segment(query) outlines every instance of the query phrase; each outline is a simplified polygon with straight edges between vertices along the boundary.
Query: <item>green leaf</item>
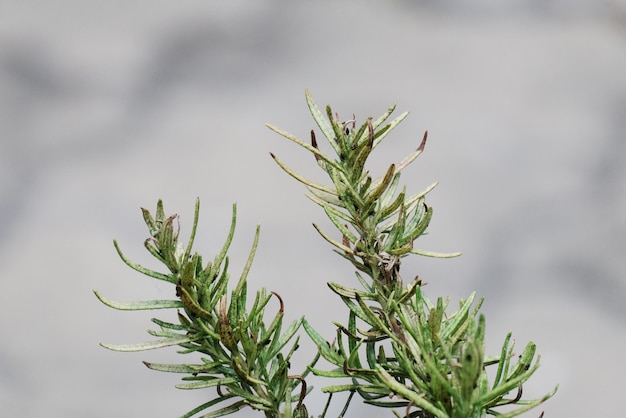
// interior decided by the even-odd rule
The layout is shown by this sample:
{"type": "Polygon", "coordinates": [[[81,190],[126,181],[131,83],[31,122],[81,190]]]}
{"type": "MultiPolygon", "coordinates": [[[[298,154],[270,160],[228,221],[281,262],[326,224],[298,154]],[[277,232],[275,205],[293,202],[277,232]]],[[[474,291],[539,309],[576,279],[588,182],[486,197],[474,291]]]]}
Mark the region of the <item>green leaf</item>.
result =
{"type": "MultiPolygon", "coordinates": [[[[329,206],[324,206],[324,210],[326,214],[335,226],[349,241],[353,243],[357,241],[357,237],[343,224],[341,222],[339,218],[336,214],[337,212],[342,213],[335,209],[329,206]]],[[[343,215],[342,218],[349,217],[343,214],[340,215],[343,215]]]]}
{"type": "MultiPolygon", "coordinates": [[[[380,125],[386,121],[396,108],[396,104],[392,104],[383,115],[382,115],[377,119],[371,123],[373,129],[376,130],[380,125]]],[[[365,129],[367,126],[365,122],[362,127],[359,131],[356,136],[358,143],[360,144],[365,141],[369,140],[368,135],[364,135],[365,133],[365,129]]],[[[379,141],[372,146],[375,147],[379,141]]]]}
{"type": "Polygon", "coordinates": [[[354,252],[352,249],[336,241],[331,238],[325,233],[315,224],[313,224],[313,226],[320,235],[327,241],[336,247],[345,252],[351,254],[354,252]]]}
{"type": "Polygon", "coordinates": [[[502,377],[507,372],[503,372],[504,366],[506,364],[507,360],[510,356],[509,347],[509,343],[513,334],[510,331],[506,336],[502,347],[501,352],[500,358],[498,362],[498,368],[494,380],[492,389],[498,386],[502,377]]]}
{"type": "Polygon", "coordinates": [[[198,222],[199,216],[200,202],[199,198],[196,198],[192,228],[186,249],[183,257],[183,261],[186,262],[190,256],[197,229],[198,222]]]}
{"type": "Polygon", "coordinates": [[[308,107],[313,117],[313,118],[324,135],[337,154],[340,154],[340,150],[335,140],[335,136],[334,131],[331,125],[324,114],[320,110],[314,100],[308,88],[305,92],[305,96],[308,107]]]}
{"type": "MultiPolygon", "coordinates": [[[[380,133],[382,130],[382,133],[378,135],[374,143],[373,147],[376,147],[386,136],[390,132],[401,122],[408,116],[409,112],[408,111],[403,113],[396,118],[379,131],[380,133]]],[[[390,113],[386,113],[387,116],[383,115],[385,119],[382,119],[381,123],[387,118],[390,113]]],[[[395,108],[395,104],[390,110],[393,111],[395,108]]],[[[377,128],[376,122],[372,124],[377,128]]]]}
{"type": "Polygon", "coordinates": [[[364,202],[363,206],[366,207],[373,204],[383,193],[390,185],[394,177],[395,168],[395,164],[391,164],[388,169],[380,183],[374,185],[374,190],[367,195],[364,202]]]}
{"type": "Polygon", "coordinates": [[[411,253],[423,256],[435,258],[452,258],[457,257],[462,255],[462,253],[460,252],[446,253],[435,252],[418,249],[414,249],[410,251],[411,253]]]}
{"type": "Polygon", "coordinates": [[[172,275],[168,275],[164,274],[145,268],[138,264],[132,262],[124,256],[116,240],[113,240],[114,246],[118,254],[125,264],[134,270],[147,276],[160,280],[166,281],[172,283],[176,283],[176,278],[172,275]]]}
{"type": "MultiPolygon", "coordinates": [[[[246,280],[254,258],[258,245],[259,238],[260,234],[260,225],[257,225],[254,238],[252,247],[245,265],[234,293],[238,294],[241,290],[242,287],[246,280]]],[[[243,308],[245,311],[245,302],[243,308]]],[[[245,301],[245,296],[243,300],[245,301]]]]}
{"type": "Polygon", "coordinates": [[[284,137],[296,143],[319,157],[328,164],[336,169],[340,170],[341,168],[337,163],[314,147],[308,144],[295,136],[272,125],[266,122],[266,127],[284,137]]]}
{"type": "Polygon", "coordinates": [[[391,390],[412,402],[412,403],[433,415],[437,418],[450,418],[446,412],[439,409],[433,405],[417,393],[411,390],[396,380],[380,366],[377,366],[377,371],[382,380],[386,383],[391,390]]]}
{"type": "MultiPolygon", "coordinates": [[[[243,400],[238,401],[233,404],[215,411],[205,414],[200,418],[215,418],[235,413],[247,406],[243,400]]],[[[224,400],[234,397],[234,395],[225,395],[223,396],[201,405],[199,407],[195,408],[184,415],[180,418],[190,418],[199,412],[203,410],[208,408],[213,405],[224,400]]]]}
{"type": "Polygon", "coordinates": [[[333,364],[338,365],[343,364],[344,359],[336,352],[338,351],[333,350],[329,343],[318,333],[311,326],[304,318],[302,324],[305,331],[317,346],[320,353],[324,358],[333,364]]]}
{"type": "Polygon", "coordinates": [[[142,343],[132,344],[114,344],[100,343],[101,346],[113,351],[126,352],[132,352],[143,351],[166,347],[178,345],[195,341],[198,337],[189,335],[181,336],[175,338],[170,338],[142,343]]]}
{"type": "MultiPolygon", "coordinates": [[[[379,223],[384,221],[393,215],[399,210],[400,206],[404,204],[405,193],[402,191],[390,205],[386,207],[382,207],[377,215],[377,222],[379,223]]],[[[383,229],[385,228],[380,228],[383,229]]]]}
{"type": "MultiPolygon", "coordinates": [[[[327,206],[327,204],[333,205],[338,207],[345,208],[344,204],[336,195],[336,191],[334,195],[317,190],[308,186],[305,187],[312,193],[305,193],[306,198],[307,197],[315,203],[323,207],[327,206]]],[[[347,218],[346,221],[351,222],[351,218],[347,218]]]]}
{"type": "Polygon", "coordinates": [[[328,282],[327,284],[334,292],[340,296],[345,297],[351,299],[355,299],[357,296],[363,299],[368,300],[375,300],[374,295],[361,291],[354,289],[332,282],[328,282]]]}
{"type": "Polygon", "coordinates": [[[416,206],[412,217],[406,225],[405,230],[401,237],[403,241],[407,240],[412,242],[423,235],[431,220],[433,211],[432,207],[428,207],[421,199],[416,206]]]}
{"type": "Polygon", "coordinates": [[[343,127],[340,127],[337,122],[333,116],[331,107],[327,104],[326,109],[327,120],[328,120],[330,124],[334,134],[332,138],[328,138],[330,143],[334,140],[339,147],[339,152],[337,153],[341,159],[346,159],[348,156],[350,145],[347,140],[347,137],[344,133],[343,127]]]}
{"type": "Polygon", "coordinates": [[[194,382],[177,384],[176,388],[185,390],[202,389],[211,387],[222,386],[227,386],[231,384],[237,384],[239,381],[239,379],[234,377],[214,378],[215,377],[206,376],[206,380],[202,380],[194,382]]]}
{"type": "Polygon", "coordinates": [[[517,403],[524,405],[522,407],[509,412],[500,414],[490,410],[487,412],[492,415],[497,416],[500,418],[512,418],[520,415],[538,406],[556,394],[558,387],[557,385],[551,392],[545,395],[541,398],[530,401],[522,401],[525,403],[517,403]]]}
{"type": "Polygon", "coordinates": [[[331,195],[337,195],[337,192],[327,187],[307,179],[302,176],[298,174],[287,166],[273,154],[270,154],[276,163],[288,174],[300,182],[304,184],[308,187],[322,191],[331,195]]]}
{"type": "Polygon", "coordinates": [[[183,306],[181,300],[157,300],[145,301],[123,302],[118,302],[105,298],[97,290],[93,290],[94,293],[99,300],[105,305],[118,310],[150,310],[159,309],[180,308],[183,306]]]}
{"type": "Polygon", "coordinates": [[[170,329],[180,331],[188,331],[190,327],[190,326],[189,322],[184,325],[179,323],[179,324],[170,323],[165,321],[160,320],[156,318],[152,318],[151,321],[156,324],[165,329],[170,329]]]}
{"type": "Polygon", "coordinates": [[[263,398],[245,390],[243,390],[236,386],[229,386],[229,391],[234,394],[244,399],[246,403],[252,406],[257,409],[267,410],[270,411],[276,408],[270,400],[263,398]]]}
{"type": "MultiPolygon", "coordinates": [[[[222,263],[231,244],[234,236],[236,224],[237,216],[237,207],[235,203],[232,206],[231,225],[225,242],[220,252],[215,256],[211,269],[210,277],[216,277],[218,274],[221,267],[222,263]]],[[[226,267],[223,269],[226,270],[226,267]]]]}
{"type": "MultiPolygon", "coordinates": [[[[275,356],[293,337],[299,328],[303,324],[304,316],[298,320],[292,322],[285,332],[277,339],[275,337],[271,344],[271,348],[268,352],[268,357],[270,358],[275,356]]],[[[275,336],[280,330],[280,328],[277,328],[275,336]]]]}
{"type": "Polygon", "coordinates": [[[176,288],[181,300],[184,307],[188,312],[188,314],[192,314],[196,316],[210,321],[213,317],[212,313],[207,311],[199,305],[196,299],[191,295],[187,289],[181,286],[177,286],[176,288]]]}
{"type": "Polygon", "coordinates": [[[169,364],[155,363],[143,361],[144,365],[150,369],[164,372],[177,373],[187,373],[191,374],[196,373],[214,373],[215,366],[219,366],[221,363],[216,362],[209,364],[169,364]]]}
{"type": "Polygon", "coordinates": [[[425,132],[421,143],[417,149],[402,160],[398,165],[397,171],[399,172],[405,168],[413,162],[423,151],[426,142],[427,136],[427,132],[425,132]]]}
{"type": "MultiPolygon", "coordinates": [[[[327,393],[337,393],[347,391],[351,391],[356,390],[362,387],[362,385],[357,383],[353,384],[351,384],[337,385],[329,386],[322,388],[322,392],[327,393]]],[[[329,376],[323,375],[326,377],[346,377],[345,373],[341,376],[338,375],[334,376],[329,376]]]]}
{"type": "Polygon", "coordinates": [[[473,303],[476,293],[472,292],[468,298],[462,302],[458,311],[450,315],[445,323],[445,327],[441,331],[441,336],[444,341],[451,339],[455,342],[463,335],[465,330],[473,319],[469,317],[469,311],[473,303]]]}

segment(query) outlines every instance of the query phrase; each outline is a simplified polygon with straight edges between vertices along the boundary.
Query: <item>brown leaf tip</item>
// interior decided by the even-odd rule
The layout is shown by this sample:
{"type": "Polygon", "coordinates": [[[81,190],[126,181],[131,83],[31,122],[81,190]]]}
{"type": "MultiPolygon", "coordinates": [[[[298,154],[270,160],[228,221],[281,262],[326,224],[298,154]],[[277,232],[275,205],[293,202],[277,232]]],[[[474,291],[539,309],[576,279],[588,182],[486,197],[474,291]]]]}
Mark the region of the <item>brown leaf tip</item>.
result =
{"type": "Polygon", "coordinates": [[[424,150],[428,135],[428,131],[425,131],[423,138],[417,150],[419,151],[423,151],[423,148],[424,150]]]}

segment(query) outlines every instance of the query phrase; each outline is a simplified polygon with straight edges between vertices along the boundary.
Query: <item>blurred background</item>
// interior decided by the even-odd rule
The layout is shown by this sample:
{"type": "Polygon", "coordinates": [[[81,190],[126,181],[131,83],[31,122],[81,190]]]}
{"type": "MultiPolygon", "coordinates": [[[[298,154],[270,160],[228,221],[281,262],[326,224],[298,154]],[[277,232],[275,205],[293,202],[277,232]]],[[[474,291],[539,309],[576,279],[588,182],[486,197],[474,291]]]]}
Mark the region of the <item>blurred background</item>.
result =
{"type": "MultiPolygon", "coordinates": [[[[421,275],[431,298],[450,295],[453,305],[474,290],[485,299],[489,353],[498,353],[506,333],[511,329],[520,349],[531,339],[537,343],[543,365],[524,389],[524,396],[538,397],[560,384],[559,394],[542,406],[547,418],[622,415],[626,316],[626,2],[622,0],[326,1],[193,1],[24,2],[0,0],[0,275],[4,287],[0,295],[0,409],[6,417],[176,417],[208,399],[208,392],[175,390],[180,376],[149,371],[140,361],[176,361],[172,350],[128,354],[106,351],[98,342],[130,343],[148,340],[149,318],[158,314],[113,311],[98,302],[91,291],[96,288],[109,298],[123,301],[174,297],[174,288],[132,272],[118,259],[111,241],[115,238],[130,259],[157,268],[142,245],[147,235],[139,207],[153,209],[161,197],[168,213],[180,213],[183,236],[189,231],[196,196],[202,203],[197,249],[209,259],[221,247],[229,225],[231,203],[239,203],[238,231],[231,249],[231,275],[239,277],[258,222],[262,227],[260,247],[249,280],[251,290],[266,287],[283,295],[289,320],[304,315],[331,340],[334,321],[346,321],[343,305],[324,284],[328,281],[354,284],[354,271],[313,231],[312,221],[328,227],[322,211],[304,196],[304,188],[280,170],[268,155],[270,151],[310,178],[325,179],[310,154],[265,128],[266,121],[306,139],[314,124],[305,106],[304,89],[309,88],[320,106],[331,104],[343,119],[379,116],[393,103],[412,113],[381,146],[370,167],[375,175],[416,148],[425,130],[430,131],[426,151],[401,177],[412,194],[439,180],[427,202],[435,208],[429,234],[415,245],[433,251],[462,251],[464,256],[453,260],[405,259],[403,276],[421,275]]],[[[317,382],[308,400],[310,414],[319,414],[325,398],[317,390],[328,382],[317,382]]],[[[347,415],[378,418],[381,412],[356,400],[347,415]]],[[[302,369],[315,350],[304,340],[293,373],[302,369]]],[[[524,416],[538,417],[540,408],[524,416]]],[[[248,410],[241,417],[260,416],[248,410]]]]}

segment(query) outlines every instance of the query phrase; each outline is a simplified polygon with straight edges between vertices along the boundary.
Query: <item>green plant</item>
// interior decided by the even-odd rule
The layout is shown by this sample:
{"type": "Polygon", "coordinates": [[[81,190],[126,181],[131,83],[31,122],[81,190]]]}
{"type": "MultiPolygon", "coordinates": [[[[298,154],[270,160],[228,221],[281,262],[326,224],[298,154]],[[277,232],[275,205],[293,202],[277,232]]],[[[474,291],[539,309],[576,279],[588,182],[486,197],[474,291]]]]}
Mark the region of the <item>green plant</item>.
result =
{"type": "Polygon", "coordinates": [[[258,227],[250,256],[236,285],[228,297],[228,250],[235,230],[236,207],[233,211],[230,231],[222,250],[206,265],[199,254],[191,252],[198,224],[199,202],[196,207],[191,235],[185,247],[178,242],[178,215],[166,216],[160,200],[154,217],[144,208],[143,215],[151,236],[144,243],[149,252],[168,268],[166,274],[149,270],[128,260],[114,242],[121,259],[130,267],[150,277],[174,284],[177,299],[124,303],[115,302],[95,294],[105,304],[116,309],[131,310],[177,309],[178,323],[152,319],[160,329],[148,332],[159,339],[137,345],[101,345],[115,351],[136,351],[178,345],[183,353],[200,353],[200,364],[166,364],[144,363],[151,369],[185,374],[180,389],[216,388],[215,397],[182,416],[190,417],[229,399],[229,403],[201,416],[210,418],[229,414],[247,406],[264,412],[267,417],[308,417],[306,377],[309,373],[341,381],[321,389],[330,395],[320,415],[325,416],[334,393],[349,393],[340,416],[344,415],[356,393],[368,404],[391,409],[396,416],[435,418],[513,417],[532,409],[552,396],[557,389],[536,400],[522,400],[522,386],[540,366],[534,343],[530,341],[516,360],[510,333],[505,339],[499,356],[484,356],[485,317],[478,312],[483,299],[476,301],[474,293],[460,303],[456,312],[448,312],[449,301],[439,297],[434,304],[425,297],[419,277],[405,283],[400,274],[401,259],[411,254],[435,257],[453,257],[460,254],[438,254],[414,248],[414,241],[426,232],[434,209],[425,203],[425,196],[435,185],[409,197],[404,186],[399,190],[400,172],[420,155],[426,143],[426,134],[417,149],[398,164],[391,164],[383,175],[374,179],[366,169],[366,161],[378,144],[407,116],[407,112],[387,123],[395,107],[390,107],[379,119],[368,118],[358,128],[355,119],[343,123],[328,106],[324,115],[307,90],[305,99],[316,123],[337,157],[330,157],[320,150],[313,130],[310,144],[271,125],[267,127],[311,152],[321,169],[331,178],[331,187],[305,179],[271,154],[281,168],[308,188],[307,197],[321,206],[340,234],[339,240],[314,225],[319,234],[355,267],[361,287],[357,289],[336,283],[327,284],[347,307],[346,323],[336,323],[336,336],[330,343],[303,318],[289,324],[283,332],[283,301],[277,293],[260,289],[249,306],[247,299],[247,277],[258,242],[258,227]],[[290,374],[290,360],[300,341],[297,333],[301,326],[316,346],[319,352],[302,373],[290,374]],[[279,306],[272,319],[266,322],[266,310],[274,296],[279,306]],[[332,366],[329,370],[316,366],[320,356],[332,366]],[[491,382],[486,367],[495,369],[491,382]]]}

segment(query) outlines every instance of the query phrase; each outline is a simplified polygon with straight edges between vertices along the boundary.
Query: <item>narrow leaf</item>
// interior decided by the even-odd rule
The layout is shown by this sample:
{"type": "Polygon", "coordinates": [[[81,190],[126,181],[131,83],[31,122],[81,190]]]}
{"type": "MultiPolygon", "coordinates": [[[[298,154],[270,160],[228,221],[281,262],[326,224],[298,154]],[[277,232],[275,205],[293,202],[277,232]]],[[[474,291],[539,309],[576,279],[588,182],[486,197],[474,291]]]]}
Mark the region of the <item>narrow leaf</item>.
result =
{"type": "MultiPolygon", "coordinates": [[[[201,364],[197,365],[185,364],[170,364],[154,363],[143,361],[144,365],[150,369],[158,371],[174,373],[198,373],[200,372],[207,373],[211,372],[212,367],[209,365],[201,364]]],[[[219,365],[219,363],[215,363],[215,365],[219,365]]]]}
{"type": "Polygon", "coordinates": [[[344,360],[336,351],[332,349],[329,343],[305,320],[303,320],[302,325],[305,330],[309,336],[317,346],[320,353],[325,359],[332,363],[336,365],[342,365],[344,360]]]}
{"type": "Polygon", "coordinates": [[[428,257],[439,258],[452,258],[457,257],[462,255],[462,253],[460,252],[446,253],[442,253],[429,251],[418,249],[414,249],[410,251],[411,253],[420,255],[428,257]]]}
{"type": "Polygon", "coordinates": [[[331,238],[325,233],[315,224],[313,224],[314,227],[319,234],[327,241],[336,247],[342,250],[347,253],[352,254],[354,253],[354,250],[336,241],[331,238]]]}
{"type": "Polygon", "coordinates": [[[211,269],[210,277],[216,277],[218,274],[221,267],[222,262],[226,256],[227,251],[231,244],[234,236],[236,224],[237,216],[237,208],[236,203],[233,203],[232,208],[231,223],[229,231],[225,242],[220,252],[215,256],[211,269]]]}
{"type": "Polygon", "coordinates": [[[413,162],[423,151],[426,142],[427,136],[427,132],[425,132],[421,143],[419,147],[414,152],[410,154],[406,157],[398,164],[396,172],[399,172],[405,168],[413,162]]]}
{"type": "Polygon", "coordinates": [[[308,107],[312,115],[318,126],[333,148],[336,153],[340,155],[340,150],[335,140],[334,130],[324,114],[320,110],[313,98],[308,88],[305,92],[305,96],[308,107]]]}
{"type": "Polygon", "coordinates": [[[197,229],[198,222],[199,216],[200,202],[199,198],[196,198],[195,206],[193,223],[192,228],[188,242],[183,259],[183,263],[189,259],[191,252],[196,233],[197,229]]]}
{"type": "Polygon", "coordinates": [[[138,264],[134,263],[125,257],[120,248],[116,240],[114,240],[114,246],[118,254],[125,264],[134,270],[139,272],[147,276],[172,283],[174,283],[177,281],[173,275],[167,275],[145,268],[138,264]]]}
{"type": "Polygon", "coordinates": [[[391,164],[380,183],[376,184],[374,190],[366,196],[364,206],[365,207],[369,206],[379,198],[391,183],[394,177],[395,165],[391,164]]]}
{"type": "Polygon", "coordinates": [[[157,309],[180,308],[183,306],[181,300],[157,300],[145,301],[123,302],[119,302],[108,299],[102,296],[98,291],[94,290],[93,292],[102,303],[112,308],[120,310],[152,310],[157,309]]]}
{"type": "Polygon", "coordinates": [[[235,290],[235,294],[240,294],[242,287],[245,282],[253,261],[258,245],[259,238],[260,234],[260,225],[257,225],[253,242],[252,248],[249,255],[235,290]]]}
{"type": "Polygon", "coordinates": [[[113,351],[126,352],[133,352],[150,350],[165,347],[173,346],[191,342],[196,340],[197,337],[190,335],[185,335],[174,338],[170,338],[142,343],[132,344],[119,344],[121,345],[114,344],[100,343],[101,346],[113,351]]]}
{"type": "Polygon", "coordinates": [[[328,204],[343,208],[345,207],[344,203],[338,198],[336,194],[325,193],[319,190],[306,186],[308,188],[312,195],[305,193],[306,196],[314,202],[321,206],[328,204]]]}
{"type": "MultiPolygon", "coordinates": [[[[202,411],[218,403],[234,397],[234,395],[228,394],[224,394],[224,397],[218,397],[197,407],[180,417],[183,418],[190,418],[202,411]]],[[[246,406],[245,405],[242,400],[233,405],[241,404],[241,406],[237,409],[226,413],[226,414],[234,412],[246,406]]],[[[206,414],[201,418],[207,418],[210,414],[206,414]]],[[[213,417],[218,417],[223,415],[213,415],[213,417]]],[[[231,407],[227,407],[223,409],[226,409],[230,408],[234,405],[229,406],[231,407]]]]}
{"type": "Polygon", "coordinates": [[[314,182],[303,177],[298,174],[292,170],[281,161],[272,153],[270,153],[275,162],[288,174],[300,182],[311,188],[317,189],[332,195],[337,195],[337,192],[327,187],[314,182]]]}
{"type": "Polygon", "coordinates": [[[339,165],[329,157],[324,154],[320,151],[311,145],[305,142],[293,135],[274,126],[270,124],[266,123],[266,125],[269,129],[290,140],[296,143],[319,157],[327,163],[337,169],[341,169],[339,165]]]}
{"type": "Polygon", "coordinates": [[[411,390],[399,382],[394,378],[379,365],[377,367],[377,371],[379,375],[385,382],[391,390],[412,402],[417,406],[428,412],[438,418],[449,418],[445,411],[440,410],[430,403],[417,393],[411,390]]]}
{"type": "MultiPolygon", "coordinates": [[[[409,112],[407,111],[398,116],[397,118],[392,121],[379,131],[384,131],[375,139],[373,147],[375,148],[387,135],[390,132],[401,122],[408,116],[409,112]]],[[[395,109],[395,104],[394,107],[395,109]]]]}

